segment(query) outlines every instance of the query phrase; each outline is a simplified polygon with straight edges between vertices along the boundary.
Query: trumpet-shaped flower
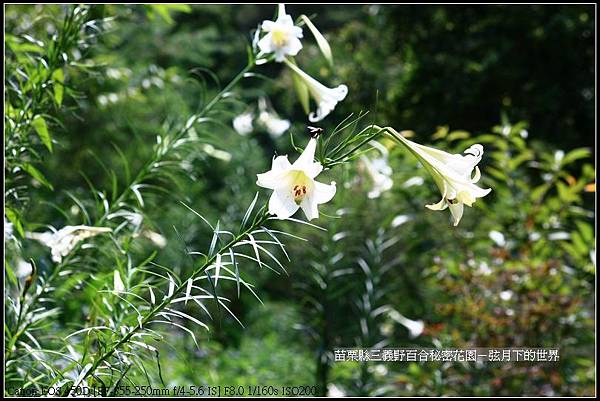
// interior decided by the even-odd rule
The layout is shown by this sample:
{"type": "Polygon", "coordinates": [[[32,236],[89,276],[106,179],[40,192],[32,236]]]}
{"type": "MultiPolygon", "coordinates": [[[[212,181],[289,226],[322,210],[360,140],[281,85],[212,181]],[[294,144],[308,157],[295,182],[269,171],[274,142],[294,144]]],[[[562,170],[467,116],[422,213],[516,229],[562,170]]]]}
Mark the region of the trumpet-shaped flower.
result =
{"type": "Polygon", "coordinates": [[[280,62],[284,60],[286,56],[295,56],[302,49],[302,45],[299,39],[303,37],[302,28],[295,26],[293,21],[290,15],[286,14],[285,8],[283,4],[279,4],[278,15],[275,21],[264,20],[262,24],[262,30],[268,33],[258,41],[257,46],[263,54],[275,53],[275,61],[280,62]]]}
{"type": "Polygon", "coordinates": [[[346,96],[348,92],[348,87],[342,84],[334,88],[328,88],[303,71],[298,67],[286,59],[284,61],[289,68],[298,76],[307,87],[309,92],[317,104],[317,111],[309,113],[309,122],[316,122],[320,121],[333,111],[338,102],[342,101],[346,96]]]}
{"type": "Polygon", "coordinates": [[[26,233],[26,237],[39,241],[51,249],[52,260],[57,263],[61,262],[63,257],[69,254],[79,242],[87,238],[103,233],[111,232],[112,228],[102,227],[94,227],[82,225],[76,226],[66,226],[60,230],[53,232],[39,233],[33,232],[26,233]]]}
{"type": "Polygon", "coordinates": [[[423,333],[425,326],[424,322],[421,320],[416,321],[407,318],[398,312],[394,310],[389,312],[389,317],[406,327],[408,329],[410,338],[415,338],[419,336],[423,333]]]}
{"type": "Polygon", "coordinates": [[[257,185],[273,190],[269,203],[269,213],[275,215],[280,219],[285,219],[290,217],[301,207],[308,220],[318,217],[318,205],[330,201],[336,193],[335,181],[328,184],[318,182],[314,179],[323,169],[322,165],[314,160],[316,145],[316,139],[312,138],[299,158],[292,165],[288,160],[287,156],[279,156],[273,159],[271,171],[261,174],[257,174],[257,185]]]}
{"type": "Polygon", "coordinates": [[[395,136],[415,155],[432,176],[442,194],[442,198],[438,203],[425,206],[432,210],[442,210],[449,208],[453,218],[454,227],[458,225],[462,217],[465,205],[471,207],[476,200],[487,195],[492,190],[481,188],[475,184],[479,181],[481,174],[477,165],[481,160],[483,153],[483,146],[479,144],[472,145],[464,151],[464,155],[448,153],[440,150],[415,143],[401,136],[395,136]]]}
{"type": "Polygon", "coordinates": [[[259,113],[258,120],[266,129],[271,136],[275,138],[280,136],[286,131],[290,128],[291,124],[289,120],[279,118],[277,114],[273,111],[270,111],[267,106],[267,102],[265,98],[260,98],[258,103],[259,105],[259,113]]]}

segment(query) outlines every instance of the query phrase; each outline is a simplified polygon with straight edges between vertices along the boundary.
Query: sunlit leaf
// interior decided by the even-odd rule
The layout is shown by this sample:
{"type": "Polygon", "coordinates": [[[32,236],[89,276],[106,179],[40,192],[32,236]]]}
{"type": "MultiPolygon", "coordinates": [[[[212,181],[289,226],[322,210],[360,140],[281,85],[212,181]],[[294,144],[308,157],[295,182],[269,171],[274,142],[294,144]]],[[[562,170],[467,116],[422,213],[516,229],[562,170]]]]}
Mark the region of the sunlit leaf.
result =
{"type": "Polygon", "coordinates": [[[31,124],[41,140],[43,144],[47,147],[50,152],[52,152],[52,141],[48,129],[45,119],[40,115],[36,115],[33,120],[31,124]]]}

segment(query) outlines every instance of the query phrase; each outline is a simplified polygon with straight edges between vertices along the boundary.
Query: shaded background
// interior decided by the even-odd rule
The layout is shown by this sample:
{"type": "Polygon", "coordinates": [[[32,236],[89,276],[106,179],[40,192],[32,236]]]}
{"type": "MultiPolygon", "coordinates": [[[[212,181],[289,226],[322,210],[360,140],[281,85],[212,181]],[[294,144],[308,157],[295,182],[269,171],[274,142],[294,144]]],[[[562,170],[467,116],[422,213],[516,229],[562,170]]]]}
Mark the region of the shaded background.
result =
{"type": "MultiPolygon", "coordinates": [[[[350,95],[320,124],[328,132],[349,114],[370,110],[369,121],[413,132],[417,141],[459,153],[474,142],[484,143],[483,184],[494,191],[467,211],[458,228],[451,228],[447,214],[430,212],[422,205],[438,201],[439,193],[426,173],[403,151],[387,142],[395,185],[376,200],[366,197],[372,185],[360,162],[337,171],[338,193],[319,222],[330,232],[293,228],[312,245],[290,242],[287,276],[251,267],[245,279],[255,284],[264,306],[247,293],[237,300],[234,286],[223,291],[234,300],[232,310],[247,327],[243,329],[226,313],[209,322],[212,331],[207,334],[190,325],[200,340],[200,350],[184,332],[174,331],[159,353],[165,385],[318,385],[320,393],[358,395],[593,395],[594,385],[595,170],[593,164],[595,83],[594,6],[390,6],[386,5],[318,6],[288,5],[291,16],[310,15],[332,46],[336,66],[328,68],[306,28],[299,66],[329,86],[346,83],[350,95]],[[541,347],[560,348],[561,360],[558,364],[332,363],[330,351],[335,347],[372,347],[378,343],[398,348],[541,347]],[[392,308],[410,319],[424,321],[424,330],[416,339],[381,307],[392,308]]],[[[129,171],[137,171],[151,153],[154,137],[184,121],[244,66],[251,30],[274,14],[274,5],[195,5],[180,11],[144,6],[105,5],[90,8],[90,19],[112,17],[96,40],[80,51],[81,64],[66,67],[69,98],[50,112],[55,151],[39,160],[39,167],[54,189],[34,185],[27,200],[6,200],[10,206],[21,211],[27,228],[80,223],[81,218],[68,193],[86,199],[88,188],[80,172],[100,188],[111,188],[111,180],[97,158],[124,180],[125,167],[113,144],[124,152],[129,171]],[[67,211],[62,214],[44,202],[67,211]]],[[[231,129],[232,117],[255,106],[258,97],[266,94],[279,115],[292,121],[291,133],[302,139],[307,120],[293,93],[290,72],[273,62],[256,70],[267,78],[244,80],[236,90],[239,102],[222,106],[221,125],[198,128],[198,135],[232,157],[223,161],[201,147],[186,155],[186,169],[164,184],[169,193],[148,197],[143,222],[169,239],[167,247],[158,250],[159,263],[184,269],[174,225],[189,244],[200,247],[209,242],[212,234],[177,201],[184,200],[213,221],[236,227],[256,191],[255,174],[267,170],[273,153],[293,153],[288,135],[273,139],[259,129],[244,138],[231,129]]],[[[54,18],[61,18],[63,7],[7,5],[5,30],[16,37],[27,34],[45,42],[54,18]]],[[[68,333],[69,323],[84,315],[82,306],[94,302],[94,292],[78,291],[64,303],[57,330],[68,333]]],[[[42,271],[52,269],[46,250],[25,241],[24,249],[38,258],[42,271]]],[[[131,381],[160,383],[157,366],[149,363],[149,377],[135,370],[130,373],[131,381]]],[[[140,260],[157,247],[146,241],[130,250],[140,260]]]]}

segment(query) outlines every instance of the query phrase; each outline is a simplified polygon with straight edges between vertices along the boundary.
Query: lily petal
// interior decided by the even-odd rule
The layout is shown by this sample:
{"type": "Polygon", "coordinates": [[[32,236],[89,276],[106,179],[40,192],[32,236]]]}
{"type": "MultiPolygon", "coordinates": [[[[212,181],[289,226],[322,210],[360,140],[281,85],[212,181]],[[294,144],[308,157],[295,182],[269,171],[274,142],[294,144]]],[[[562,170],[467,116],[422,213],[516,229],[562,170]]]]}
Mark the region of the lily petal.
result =
{"type": "Polygon", "coordinates": [[[453,225],[456,226],[458,225],[462,217],[464,209],[464,207],[463,203],[459,202],[457,203],[450,203],[449,206],[450,211],[453,218],[453,225]]]}
{"type": "Polygon", "coordinates": [[[480,170],[478,166],[475,166],[475,175],[471,178],[471,182],[473,183],[477,183],[480,179],[481,178],[481,174],[480,170]]]}
{"type": "Polygon", "coordinates": [[[295,203],[292,195],[291,191],[278,190],[274,190],[274,191],[270,198],[269,203],[269,214],[276,215],[278,219],[286,219],[290,217],[298,210],[300,206],[295,203]]]}
{"type": "Polygon", "coordinates": [[[311,193],[303,199],[300,205],[307,218],[309,221],[315,218],[318,218],[319,214],[318,209],[318,203],[315,194],[311,193]]]}
{"type": "Polygon", "coordinates": [[[265,188],[272,189],[279,188],[282,184],[282,180],[284,180],[288,170],[291,166],[290,162],[288,161],[287,156],[279,156],[274,158],[272,164],[272,169],[265,173],[257,174],[257,185],[265,188]]]}
{"type": "Polygon", "coordinates": [[[428,209],[433,210],[445,210],[448,206],[448,202],[446,198],[447,192],[447,188],[445,182],[443,184],[443,191],[442,198],[438,203],[425,205],[428,209]]]}
{"type": "Polygon", "coordinates": [[[302,170],[311,179],[316,177],[323,169],[322,165],[318,162],[314,162],[316,147],[316,143],[317,143],[315,138],[311,138],[309,142],[304,150],[297,160],[292,164],[292,169],[302,170]]]}
{"type": "Polygon", "coordinates": [[[334,196],[336,192],[336,183],[332,181],[331,184],[326,184],[315,181],[314,186],[314,197],[317,204],[321,204],[329,202],[334,196]]]}

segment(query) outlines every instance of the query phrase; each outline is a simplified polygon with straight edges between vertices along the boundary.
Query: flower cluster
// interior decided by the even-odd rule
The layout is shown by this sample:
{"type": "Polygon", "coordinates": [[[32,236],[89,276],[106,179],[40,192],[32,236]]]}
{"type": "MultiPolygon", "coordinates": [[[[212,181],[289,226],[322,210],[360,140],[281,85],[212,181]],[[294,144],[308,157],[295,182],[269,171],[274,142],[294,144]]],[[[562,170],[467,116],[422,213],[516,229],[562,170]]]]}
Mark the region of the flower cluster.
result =
{"type": "MultiPolygon", "coordinates": [[[[317,122],[322,120],[333,111],[338,102],[343,101],[348,92],[348,86],[340,85],[334,88],[330,88],[322,84],[298,67],[293,59],[302,49],[302,44],[300,40],[303,36],[303,31],[301,27],[295,25],[291,16],[286,13],[284,4],[279,4],[277,17],[275,21],[266,20],[262,22],[261,27],[255,34],[254,47],[258,50],[257,59],[258,64],[266,62],[265,56],[272,54],[276,62],[282,62],[292,70],[296,87],[301,101],[308,114],[309,122],[317,122]],[[311,95],[317,105],[316,111],[308,113],[308,101],[307,94],[311,95]],[[261,39],[260,32],[267,32],[261,39]]],[[[313,34],[322,53],[332,66],[333,61],[329,44],[307,16],[302,15],[301,19],[313,34]]]]}
{"type": "MultiPolygon", "coordinates": [[[[481,177],[481,173],[477,165],[482,160],[483,146],[477,143],[465,150],[464,155],[452,154],[408,140],[391,128],[381,129],[381,132],[391,132],[393,138],[406,147],[421,163],[431,175],[442,194],[442,198],[438,203],[425,205],[432,210],[443,210],[449,207],[453,220],[453,225],[457,226],[463,215],[465,205],[471,207],[476,200],[489,194],[491,188],[483,189],[476,185],[481,177]]],[[[257,185],[274,190],[269,203],[269,212],[282,220],[291,216],[301,207],[309,220],[318,217],[318,205],[330,201],[335,194],[335,182],[328,185],[313,180],[323,169],[321,163],[314,161],[317,139],[311,138],[304,151],[294,164],[290,164],[286,156],[279,156],[273,159],[271,171],[258,175],[257,185]]],[[[375,148],[379,149],[383,156],[375,159],[361,158],[373,182],[373,189],[368,193],[369,198],[376,198],[383,192],[390,189],[393,185],[392,172],[387,161],[387,150],[378,142],[371,142],[375,148]]]]}
{"type": "Polygon", "coordinates": [[[275,138],[279,137],[289,129],[291,125],[289,120],[280,118],[278,114],[270,107],[268,107],[266,98],[263,97],[258,100],[258,114],[256,117],[252,110],[245,112],[233,118],[233,127],[237,133],[243,136],[247,135],[254,131],[254,121],[257,121],[259,126],[268,132],[271,137],[275,138]]]}

